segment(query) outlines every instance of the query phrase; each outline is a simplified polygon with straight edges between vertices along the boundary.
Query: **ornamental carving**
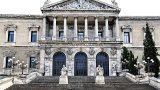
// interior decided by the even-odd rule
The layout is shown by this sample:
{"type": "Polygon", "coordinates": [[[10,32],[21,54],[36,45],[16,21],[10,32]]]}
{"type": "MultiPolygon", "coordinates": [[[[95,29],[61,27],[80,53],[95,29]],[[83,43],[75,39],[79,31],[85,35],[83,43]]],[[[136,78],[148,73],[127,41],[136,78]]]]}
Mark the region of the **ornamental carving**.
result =
{"type": "Polygon", "coordinates": [[[10,28],[14,29],[15,31],[17,29],[17,25],[13,24],[6,24],[8,25],[4,25],[4,30],[6,30],[6,31],[10,28]]]}
{"type": "Polygon", "coordinates": [[[39,51],[26,51],[26,54],[28,57],[33,56],[38,57],[39,53],[39,51]]]}
{"type": "Polygon", "coordinates": [[[12,51],[9,50],[2,53],[4,54],[2,55],[7,56],[15,56],[16,52],[12,50],[12,51]]]}
{"type": "Polygon", "coordinates": [[[125,29],[132,31],[132,26],[130,25],[123,25],[121,28],[123,32],[125,29]]]}
{"type": "Polygon", "coordinates": [[[90,48],[89,53],[90,55],[94,55],[95,51],[94,48],[90,48]]]}
{"type": "Polygon", "coordinates": [[[72,48],[68,48],[68,52],[67,50],[68,55],[72,55],[73,51],[72,48]]]}
{"type": "Polygon", "coordinates": [[[45,47],[45,54],[49,56],[52,52],[51,53],[51,48],[49,47],[45,47]]]}
{"type": "Polygon", "coordinates": [[[28,30],[31,30],[33,28],[37,28],[39,31],[40,26],[39,25],[31,24],[32,25],[28,26],[28,30]]]}
{"type": "Polygon", "coordinates": [[[92,3],[92,1],[86,0],[80,0],[76,1],[67,3],[63,3],[59,5],[53,6],[49,8],[46,9],[50,9],[54,10],[58,9],[63,10],[67,9],[72,10],[78,10],[76,9],[81,10],[100,10],[113,9],[112,7],[108,6],[104,5],[106,4],[102,5],[101,3],[101,5],[97,3],[96,5],[96,3],[92,3]]]}
{"type": "Polygon", "coordinates": [[[117,52],[117,49],[118,48],[115,47],[111,48],[111,49],[110,53],[114,56],[115,56],[117,52]]]}
{"type": "MultiPolygon", "coordinates": [[[[149,29],[152,33],[155,29],[155,27],[153,26],[149,26],[149,29]]],[[[143,27],[144,32],[146,32],[146,27],[143,27]]]]}

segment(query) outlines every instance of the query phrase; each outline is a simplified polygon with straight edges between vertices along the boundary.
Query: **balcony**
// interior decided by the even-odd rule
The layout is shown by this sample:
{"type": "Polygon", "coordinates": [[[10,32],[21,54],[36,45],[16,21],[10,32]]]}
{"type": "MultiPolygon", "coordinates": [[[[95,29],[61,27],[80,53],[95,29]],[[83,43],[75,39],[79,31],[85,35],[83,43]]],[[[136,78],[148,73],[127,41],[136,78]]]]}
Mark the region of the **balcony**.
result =
{"type": "Polygon", "coordinates": [[[88,43],[86,42],[90,43],[93,42],[94,43],[98,42],[109,43],[122,43],[122,40],[121,42],[120,38],[113,37],[107,38],[103,38],[99,37],[97,38],[93,37],[85,38],[79,37],[81,38],[75,37],[58,37],[55,39],[54,39],[51,37],[45,37],[45,40],[39,40],[40,45],[42,43],[54,43],[63,42],[67,43],[68,42],[73,42],[71,43],[76,42],[83,42],[88,43]]]}

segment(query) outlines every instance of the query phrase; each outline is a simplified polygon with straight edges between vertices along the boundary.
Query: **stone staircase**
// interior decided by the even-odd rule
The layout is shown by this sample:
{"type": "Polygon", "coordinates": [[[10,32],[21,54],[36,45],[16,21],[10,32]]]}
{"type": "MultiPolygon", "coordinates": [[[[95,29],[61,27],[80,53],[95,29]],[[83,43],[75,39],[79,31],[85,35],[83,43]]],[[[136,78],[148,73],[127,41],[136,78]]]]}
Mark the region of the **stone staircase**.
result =
{"type": "Polygon", "coordinates": [[[69,84],[67,85],[60,85],[59,82],[59,77],[38,77],[34,80],[28,84],[19,85],[15,85],[5,90],[156,90],[156,89],[146,84],[139,84],[133,83],[124,77],[105,77],[105,83],[107,84],[101,85],[95,84],[95,77],[85,76],[87,77],[79,76],[75,76],[73,77],[68,77],[69,81],[69,84]]]}

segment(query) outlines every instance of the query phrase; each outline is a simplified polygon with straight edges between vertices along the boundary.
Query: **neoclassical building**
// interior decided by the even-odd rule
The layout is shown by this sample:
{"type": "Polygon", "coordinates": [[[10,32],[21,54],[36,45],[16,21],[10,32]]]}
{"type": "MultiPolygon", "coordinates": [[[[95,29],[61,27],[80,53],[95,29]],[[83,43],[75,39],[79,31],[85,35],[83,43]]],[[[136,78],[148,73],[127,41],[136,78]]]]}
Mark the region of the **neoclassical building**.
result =
{"type": "MultiPolygon", "coordinates": [[[[98,0],[62,0],[58,2],[54,3],[47,0],[44,5],[41,9],[43,15],[7,15],[1,14],[0,17],[0,61],[0,70],[1,74],[9,74],[13,72],[10,65],[13,65],[13,61],[19,60],[24,62],[29,65],[25,71],[26,74],[34,71],[38,71],[42,73],[46,76],[59,76],[62,66],[65,65],[68,69],[68,76],[96,76],[96,68],[99,64],[102,68],[103,66],[105,76],[115,76],[117,72],[121,72],[121,47],[125,46],[132,50],[135,55],[139,57],[138,61],[142,61],[143,51],[143,41],[145,33],[144,31],[146,22],[149,23],[156,46],[159,51],[160,43],[159,37],[160,29],[160,17],[155,17],[151,16],[145,17],[141,16],[118,16],[121,10],[118,6],[116,2],[112,0],[111,4],[106,3],[98,0]],[[37,65],[35,64],[37,61],[41,62],[37,65]]],[[[16,67],[15,68],[14,72],[20,73],[20,69],[16,67]]]]}

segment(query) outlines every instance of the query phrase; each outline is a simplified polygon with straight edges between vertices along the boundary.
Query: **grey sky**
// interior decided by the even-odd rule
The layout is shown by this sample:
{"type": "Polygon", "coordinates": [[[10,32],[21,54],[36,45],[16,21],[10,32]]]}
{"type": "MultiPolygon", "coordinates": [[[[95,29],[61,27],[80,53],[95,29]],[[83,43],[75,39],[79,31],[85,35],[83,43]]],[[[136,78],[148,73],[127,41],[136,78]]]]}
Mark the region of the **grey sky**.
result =
{"type": "MultiPolygon", "coordinates": [[[[160,16],[160,7],[159,3],[160,5],[160,0],[115,0],[118,2],[120,9],[121,7],[121,11],[120,15],[123,16],[160,16]]],[[[40,7],[42,7],[43,4],[45,0],[0,0],[0,14],[41,14],[40,7]]],[[[110,0],[109,0],[103,0],[101,1],[110,2],[110,0]]],[[[51,0],[54,2],[55,2],[60,0],[51,0]]]]}

